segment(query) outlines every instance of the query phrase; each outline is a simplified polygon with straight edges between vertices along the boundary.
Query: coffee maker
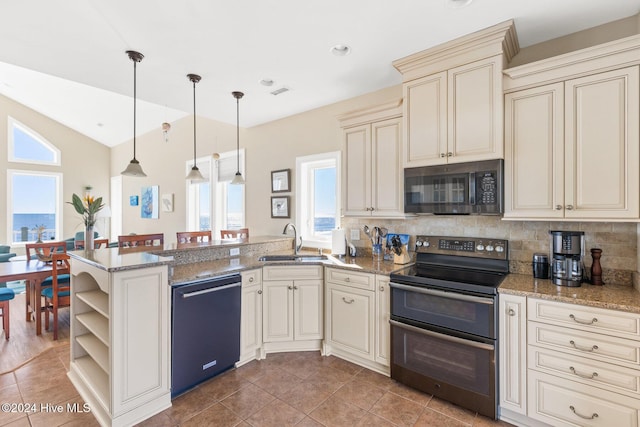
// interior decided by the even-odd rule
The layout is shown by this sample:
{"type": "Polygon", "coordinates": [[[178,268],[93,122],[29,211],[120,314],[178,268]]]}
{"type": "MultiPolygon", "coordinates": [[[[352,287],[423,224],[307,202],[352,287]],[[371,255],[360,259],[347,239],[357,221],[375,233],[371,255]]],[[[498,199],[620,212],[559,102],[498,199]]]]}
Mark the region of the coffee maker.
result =
{"type": "Polygon", "coordinates": [[[552,280],[554,284],[562,286],[576,287],[580,286],[583,280],[584,268],[583,262],[584,232],[576,231],[549,231],[551,238],[551,251],[553,259],[552,264],[552,280]]]}

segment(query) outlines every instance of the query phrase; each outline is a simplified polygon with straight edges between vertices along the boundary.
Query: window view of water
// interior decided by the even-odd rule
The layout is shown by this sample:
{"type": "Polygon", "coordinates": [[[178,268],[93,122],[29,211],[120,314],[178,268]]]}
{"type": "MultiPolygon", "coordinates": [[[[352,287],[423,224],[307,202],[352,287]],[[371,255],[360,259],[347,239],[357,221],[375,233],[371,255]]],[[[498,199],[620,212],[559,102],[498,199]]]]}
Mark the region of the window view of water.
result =
{"type": "Polygon", "coordinates": [[[314,232],[321,235],[330,234],[331,230],[335,229],[336,223],[334,217],[314,217],[314,232]]]}
{"type": "Polygon", "coordinates": [[[55,214],[29,213],[20,213],[22,214],[13,213],[13,222],[12,237],[14,242],[29,241],[33,241],[37,240],[37,227],[43,225],[45,228],[42,239],[45,240],[50,240],[55,238],[55,214]]]}

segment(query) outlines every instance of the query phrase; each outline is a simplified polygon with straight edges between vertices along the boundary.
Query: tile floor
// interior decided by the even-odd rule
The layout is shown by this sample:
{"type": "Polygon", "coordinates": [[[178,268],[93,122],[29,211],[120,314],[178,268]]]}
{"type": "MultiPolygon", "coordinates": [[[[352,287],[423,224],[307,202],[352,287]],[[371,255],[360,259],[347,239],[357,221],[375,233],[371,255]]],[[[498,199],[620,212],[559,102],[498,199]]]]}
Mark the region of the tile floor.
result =
{"type": "MultiPolygon", "coordinates": [[[[252,426],[256,427],[283,426],[508,426],[508,424],[487,419],[472,412],[408,388],[384,376],[332,356],[322,357],[316,352],[271,354],[263,361],[254,361],[206,382],[189,392],[174,399],[172,407],[143,422],[139,426],[252,426]]],[[[66,376],[68,365],[68,345],[62,345],[49,350],[13,371],[0,375],[0,403],[38,403],[38,411],[30,414],[0,412],[0,426],[80,426],[85,427],[99,425],[90,413],[73,413],[65,411],[58,413],[40,411],[39,404],[44,403],[56,404],[78,403],[81,407],[83,402],[66,376]]]]}

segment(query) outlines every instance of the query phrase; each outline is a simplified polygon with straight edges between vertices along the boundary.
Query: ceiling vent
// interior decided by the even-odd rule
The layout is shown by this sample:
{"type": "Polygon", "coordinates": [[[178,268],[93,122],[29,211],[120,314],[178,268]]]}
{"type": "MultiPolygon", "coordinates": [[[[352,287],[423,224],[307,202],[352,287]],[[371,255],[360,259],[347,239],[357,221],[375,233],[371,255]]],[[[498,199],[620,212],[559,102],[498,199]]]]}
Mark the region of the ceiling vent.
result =
{"type": "Polygon", "coordinates": [[[286,92],[290,90],[289,89],[285,87],[283,87],[278,89],[277,89],[271,92],[270,93],[275,96],[286,92]]]}

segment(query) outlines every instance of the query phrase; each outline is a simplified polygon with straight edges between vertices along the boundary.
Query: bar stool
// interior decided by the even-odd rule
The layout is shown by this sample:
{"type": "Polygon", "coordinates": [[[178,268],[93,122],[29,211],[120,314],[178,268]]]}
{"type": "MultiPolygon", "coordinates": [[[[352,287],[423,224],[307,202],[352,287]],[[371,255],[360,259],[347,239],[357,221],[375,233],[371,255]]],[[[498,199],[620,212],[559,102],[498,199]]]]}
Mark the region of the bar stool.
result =
{"type": "Polygon", "coordinates": [[[1,315],[3,319],[3,328],[5,332],[5,337],[7,341],[10,336],[9,318],[10,314],[9,310],[10,300],[14,299],[15,295],[13,289],[7,288],[0,288],[0,303],[1,315]]]}

